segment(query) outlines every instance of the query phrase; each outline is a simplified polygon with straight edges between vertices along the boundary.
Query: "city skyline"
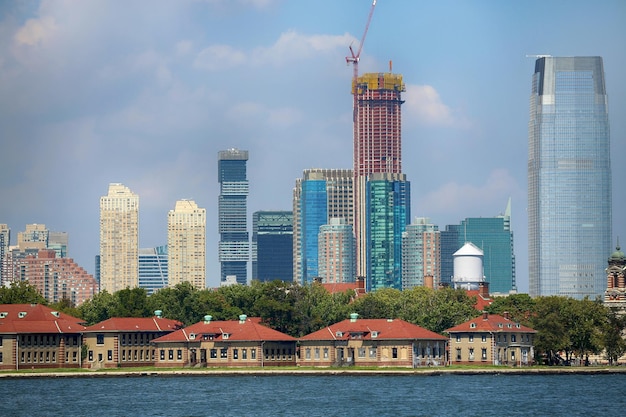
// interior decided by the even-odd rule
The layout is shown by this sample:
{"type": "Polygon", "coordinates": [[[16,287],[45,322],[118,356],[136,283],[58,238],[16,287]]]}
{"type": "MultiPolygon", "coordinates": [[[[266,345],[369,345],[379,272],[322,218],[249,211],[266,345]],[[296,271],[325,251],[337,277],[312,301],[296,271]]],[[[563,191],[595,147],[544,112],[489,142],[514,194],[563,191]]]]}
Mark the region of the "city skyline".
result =
{"type": "MultiPolygon", "coordinates": [[[[3,2],[0,6],[0,135],[2,139],[0,193],[0,221],[12,228],[12,243],[25,224],[44,223],[51,229],[69,232],[69,255],[92,274],[98,249],[98,199],[109,182],[122,182],[141,197],[140,247],[154,247],[167,243],[167,211],[180,198],[192,198],[207,209],[207,285],[219,285],[217,214],[216,152],[232,147],[250,150],[248,215],[257,210],[289,210],[294,180],[307,168],[347,169],[352,167],[352,122],[351,69],[344,64],[349,44],[358,44],[371,2],[350,0],[344,2],[216,1],[207,2],[129,2],[124,5],[98,1],[68,5],[63,2],[3,2]]],[[[427,217],[441,228],[465,218],[497,215],[507,197],[512,197],[518,291],[528,292],[526,191],[529,82],[536,60],[525,55],[546,53],[556,56],[603,56],[611,115],[626,113],[626,83],[620,78],[626,59],[620,39],[626,39],[626,7],[621,1],[555,3],[532,1],[521,3],[444,1],[436,4],[379,0],[361,56],[360,72],[386,72],[392,59],[394,72],[401,73],[407,86],[403,108],[403,170],[411,184],[412,216],[427,217]]],[[[626,120],[611,118],[612,154],[626,153],[626,120]]],[[[614,192],[613,240],[626,234],[626,220],[617,215],[626,202],[623,193],[614,192]]],[[[612,164],[615,186],[626,176],[624,164],[612,164]]]]}

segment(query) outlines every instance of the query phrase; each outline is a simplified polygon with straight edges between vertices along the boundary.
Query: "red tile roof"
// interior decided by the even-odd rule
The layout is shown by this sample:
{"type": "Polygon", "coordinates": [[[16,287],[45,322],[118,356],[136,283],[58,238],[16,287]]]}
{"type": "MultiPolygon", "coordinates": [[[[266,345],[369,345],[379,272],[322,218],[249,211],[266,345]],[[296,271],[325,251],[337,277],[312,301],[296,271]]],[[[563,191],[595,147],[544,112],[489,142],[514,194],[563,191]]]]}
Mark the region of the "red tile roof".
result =
{"type": "Polygon", "coordinates": [[[488,295],[483,295],[481,290],[466,290],[467,295],[471,298],[472,297],[476,297],[476,302],[474,306],[475,309],[481,311],[485,310],[488,306],[492,304],[493,300],[488,295]]]}
{"type": "Polygon", "coordinates": [[[82,325],[83,320],[54,310],[48,307],[38,304],[2,304],[0,307],[0,334],[44,333],[81,333],[86,328],[82,325]]]}
{"type": "Polygon", "coordinates": [[[121,331],[128,332],[154,332],[173,331],[182,327],[182,323],[178,321],[159,317],[141,318],[116,318],[118,317],[108,319],[90,326],[85,329],[86,332],[117,332],[121,331]]]}
{"type": "Polygon", "coordinates": [[[445,330],[449,333],[458,332],[510,332],[514,331],[518,332],[537,333],[534,329],[522,325],[502,316],[495,314],[489,314],[485,313],[479,317],[445,330]]]}
{"type": "Polygon", "coordinates": [[[244,320],[220,321],[203,321],[163,336],[152,341],[156,343],[163,342],[186,342],[192,340],[201,341],[205,335],[214,338],[211,340],[220,341],[224,340],[235,341],[296,341],[294,337],[288,335],[265,326],[260,323],[260,318],[247,318],[244,320]],[[224,338],[224,334],[229,335],[224,338]]]}
{"type": "Polygon", "coordinates": [[[398,319],[391,320],[385,319],[357,319],[355,320],[347,319],[300,338],[300,340],[341,340],[353,338],[358,334],[361,339],[392,340],[408,339],[413,340],[447,340],[447,338],[436,333],[405,321],[398,319]]]}

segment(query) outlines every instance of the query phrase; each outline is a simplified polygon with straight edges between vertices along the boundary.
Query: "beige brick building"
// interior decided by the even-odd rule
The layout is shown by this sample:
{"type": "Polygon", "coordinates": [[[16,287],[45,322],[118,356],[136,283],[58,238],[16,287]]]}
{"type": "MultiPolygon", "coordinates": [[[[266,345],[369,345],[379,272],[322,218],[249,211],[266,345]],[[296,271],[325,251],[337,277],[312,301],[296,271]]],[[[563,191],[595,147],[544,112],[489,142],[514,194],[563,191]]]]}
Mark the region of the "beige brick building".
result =
{"type": "Polygon", "coordinates": [[[198,207],[193,200],[181,200],[176,202],[175,209],[168,212],[168,283],[170,287],[183,282],[191,282],[195,288],[202,289],[206,288],[206,209],[198,207]]]}

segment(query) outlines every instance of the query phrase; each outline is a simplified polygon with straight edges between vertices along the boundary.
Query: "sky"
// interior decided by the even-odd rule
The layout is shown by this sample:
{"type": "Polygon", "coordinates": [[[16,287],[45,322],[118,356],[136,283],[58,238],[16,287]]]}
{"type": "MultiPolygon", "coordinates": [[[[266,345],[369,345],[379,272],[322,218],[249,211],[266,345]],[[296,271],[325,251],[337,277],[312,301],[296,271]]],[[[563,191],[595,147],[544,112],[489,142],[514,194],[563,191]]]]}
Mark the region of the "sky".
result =
{"type": "MultiPolygon", "coordinates": [[[[49,230],[69,232],[69,257],[94,274],[94,258],[99,252],[99,198],[107,193],[109,183],[121,182],[140,196],[140,248],[167,244],[167,214],[179,199],[188,198],[207,209],[207,282],[210,287],[220,284],[217,251],[218,151],[233,148],[248,150],[249,213],[260,210],[292,210],[292,187],[306,168],[352,168],[352,68],[344,61],[350,46],[358,47],[371,6],[371,0],[132,0],[122,1],[92,0],[0,1],[0,222],[10,225],[13,245],[27,223],[45,224],[49,230]]],[[[428,217],[442,229],[467,217],[491,217],[503,213],[510,196],[519,292],[528,292],[527,175],[529,100],[535,58],[528,55],[603,56],[611,127],[613,190],[613,240],[626,235],[626,195],[622,187],[626,176],[626,166],[621,160],[626,151],[626,81],[622,74],[626,65],[626,1],[612,1],[378,0],[361,55],[360,73],[392,71],[403,74],[406,85],[403,109],[403,169],[412,185],[411,217],[428,217]]]]}

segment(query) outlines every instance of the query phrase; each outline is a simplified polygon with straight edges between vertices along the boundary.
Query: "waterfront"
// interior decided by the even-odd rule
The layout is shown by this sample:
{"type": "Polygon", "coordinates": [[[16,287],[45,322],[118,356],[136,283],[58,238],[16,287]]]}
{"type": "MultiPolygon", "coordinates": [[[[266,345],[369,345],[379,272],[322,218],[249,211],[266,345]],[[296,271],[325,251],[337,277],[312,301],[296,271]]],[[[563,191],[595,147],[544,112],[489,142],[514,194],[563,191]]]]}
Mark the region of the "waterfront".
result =
{"type": "Polygon", "coordinates": [[[280,375],[205,374],[189,376],[159,374],[139,376],[119,376],[100,378],[65,377],[61,378],[0,378],[0,389],[3,394],[0,404],[0,415],[7,416],[279,416],[440,416],[448,415],[467,416],[501,415],[512,416],[621,416],[626,405],[626,398],[620,393],[626,385],[626,374],[473,374],[391,374],[280,375]]]}

